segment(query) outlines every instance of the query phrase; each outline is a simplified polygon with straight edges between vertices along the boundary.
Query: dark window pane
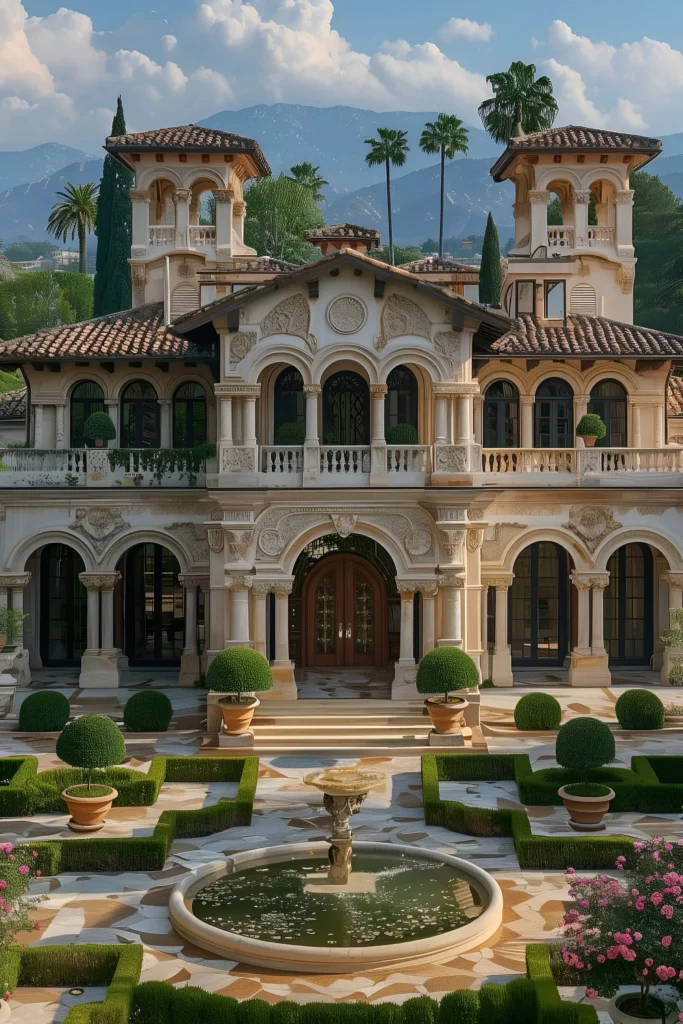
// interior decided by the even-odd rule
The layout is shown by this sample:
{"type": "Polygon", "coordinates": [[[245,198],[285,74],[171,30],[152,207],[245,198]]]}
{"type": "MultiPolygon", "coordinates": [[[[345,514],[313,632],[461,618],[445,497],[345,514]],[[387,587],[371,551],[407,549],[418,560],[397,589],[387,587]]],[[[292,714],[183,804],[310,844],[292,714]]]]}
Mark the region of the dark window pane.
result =
{"type": "Polygon", "coordinates": [[[179,448],[183,447],[192,448],[207,443],[207,412],[206,393],[201,385],[194,383],[187,383],[182,385],[176,390],[173,401],[174,447],[179,448]]]}
{"type": "Polygon", "coordinates": [[[142,381],[134,381],[123,392],[121,407],[121,433],[120,444],[122,448],[132,448],[159,447],[160,442],[159,423],[159,408],[156,393],[149,383],[142,381]]]}
{"type": "Polygon", "coordinates": [[[485,393],[484,414],[484,447],[519,447],[519,398],[517,389],[514,384],[507,381],[498,381],[491,384],[485,393]]]}
{"type": "Polygon", "coordinates": [[[78,577],[84,570],[84,564],[79,554],[71,548],[60,544],[50,544],[44,548],[41,557],[41,596],[40,625],[41,657],[45,665],[77,665],[86,646],[86,591],[78,577]]]}
{"type": "Polygon", "coordinates": [[[565,281],[547,281],[545,284],[545,316],[549,319],[564,319],[565,313],[565,281]]]}
{"type": "Polygon", "coordinates": [[[292,367],[288,367],[277,376],[274,387],[274,437],[282,424],[295,422],[305,424],[305,401],[303,389],[303,379],[300,371],[292,367]]]}
{"type": "Polygon", "coordinates": [[[83,429],[85,422],[92,413],[105,410],[103,391],[99,384],[89,381],[85,381],[76,385],[71,392],[70,413],[70,447],[75,448],[85,447],[86,443],[83,433],[83,429]]]}
{"type": "Polygon", "coordinates": [[[392,370],[387,379],[388,392],[385,401],[385,429],[400,424],[408,424],[418,429],[418,389],[416,377],[408,367],[400,366],[392,370]]]}

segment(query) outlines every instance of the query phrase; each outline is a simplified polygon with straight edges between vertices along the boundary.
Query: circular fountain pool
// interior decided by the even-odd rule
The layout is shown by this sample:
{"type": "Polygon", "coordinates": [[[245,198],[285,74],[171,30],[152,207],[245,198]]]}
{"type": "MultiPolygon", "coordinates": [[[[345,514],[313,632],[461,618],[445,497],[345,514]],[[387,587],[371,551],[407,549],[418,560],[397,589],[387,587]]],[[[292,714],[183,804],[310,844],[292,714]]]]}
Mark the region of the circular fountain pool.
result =
{"type": "Polygon", "coordinates": [[[409,846],[359,842],[354,844],[353,870],[346,885],[328,883],[328,843],[318,842],[309,844],[295,844],[248,852],[194,870],[174,888],[170,903],[171,920],[179,933],[197,945],[237,961],[293,972],[343,973],[355,968],[371,969],[445,960],[485,942],[502,924],[502,894],[496,881],[483,870],[458,858],[409,846]]]}

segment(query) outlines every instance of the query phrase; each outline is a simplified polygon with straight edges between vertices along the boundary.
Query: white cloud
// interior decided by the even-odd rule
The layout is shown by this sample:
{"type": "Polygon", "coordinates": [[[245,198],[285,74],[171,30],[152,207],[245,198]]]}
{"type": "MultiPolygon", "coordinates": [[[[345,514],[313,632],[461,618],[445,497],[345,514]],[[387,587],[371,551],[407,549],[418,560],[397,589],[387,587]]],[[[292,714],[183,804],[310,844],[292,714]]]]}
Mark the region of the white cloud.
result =
{"type": "Polygon", "coordinates": [[[468,19],[453,17],[438,31],[441,37],[446,40],[461,38],[471,41],[475,41],[488,42],[494,33],[492,27],[489,23],[481,23],[468,19]]]}
{"type": "Polygon", "coordinates": [[[546,70],[553,82],[555,94],[563,114],[562,122],[579,124],[591,127],[604,127],[604,117],[591,100],[586,96],[586,87],[581,75],[578,71],[566,65],[561,64],[552,57],[545,62],[546,70]]]}
{"type": "Polygon", "coordinates": [[[548,33],[548,43],[555,50],[559,50],[562,55],[580,67],[589,71],[593,77],[612,76],[613,72],[613,60],[617,51],[615,47],[605,42],[593,42],[587,37],[575,34],[567,23],[560,20],[556,20],[551,23],[548,33]]]}
{"type": "Polygon", "coordinates": [[[171,34],[167,34],[161,37],[161,43],[164,50],[168,53],[172,52],[176,47],[178,42],[177,37],[171,34]]]}

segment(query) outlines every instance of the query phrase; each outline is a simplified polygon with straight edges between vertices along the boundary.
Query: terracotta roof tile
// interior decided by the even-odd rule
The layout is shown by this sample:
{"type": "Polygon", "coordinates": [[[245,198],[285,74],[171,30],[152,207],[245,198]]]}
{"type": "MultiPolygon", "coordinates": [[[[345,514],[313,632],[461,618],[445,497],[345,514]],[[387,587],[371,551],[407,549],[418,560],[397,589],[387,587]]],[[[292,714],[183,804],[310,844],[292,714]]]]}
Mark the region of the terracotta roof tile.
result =
{"type": "Polygon", "coordinates": [[[450,257],[426,256],[427,257],[400,265],[401,269],[417,274],[432,273],[479,273],[479,266],[471,265],[460,263],[450,257]]]}
{"type": "Polygon", "coordinates": [[[571,125],[531,133],[520,139],[511,139],[507,146],[511,149],[541,149],[556,150],[560,149],[581,150],[612,150],[616,151],[629,150],[645,152],[658,151],[662,148],[662,142],[656,138],[637,135],[629,133],[571,125]]]}
{"type": "Polygon", "coordinates": [[[21,420],[25,419],[26,415],[27,395],[27,388],[22,388],[15,391],[8,392],[0,395],[0,422],[4,421],[21,420]]]}
{"type": "Polygon", "coordinates": [[[683,377],[673,375],[669,378],[667,394],[667,412],[670,417],[683,417],[683,377]]]}
{"type": "Polygon", "coordinates": [[[300,265],[271,257],[263,256],[249,259],[241,258],[222,260],[216,267],[209,270],[198,270],[199,275],[241,272],[258,273],[288,273],[296,269],[300,265]]]}
{"type": "Polygon", "coordinates": [[[111,358],[150,357],[162,358],[183,356],[189,353],[190,342],[174,333],[164,325],[163,303],[151,303],[126,311],[110,314],[84,322],[40,330],[35,334],[0,343],[0,361],[14,361],[18,359],[55,359],[73,357],[111,358]]]}
{"type": "Polygon", "coordinates": [[[263,176],[271,175],[271,170],[258,144],[255,140],[225,131],[190,124],[188,125],[165,128],[107,138],[104,147],[107,151],[116,152],[144,150],[189,151],[244,153],[253,157],[263,176]]]}
{"type": "Polygon", "coordinates": [[[683,356],[683,337],[635,325],[623,323],[602,317],[569,314],[565,324],[555,325],[540,321],[529,315],[520,316],[514,322],[513,327],[491,345],[491,351],[501,355],[617,356],[622,355],[661,357],[683,356]]]}
{"type": "Polygon", "coordinates": [[[347,223],[330,225],[307,232],[307,239],[312,240],[318,238],[322,239],[337,238],[345,238],[380,239],[380,234],[377,230],[347,223]]]}

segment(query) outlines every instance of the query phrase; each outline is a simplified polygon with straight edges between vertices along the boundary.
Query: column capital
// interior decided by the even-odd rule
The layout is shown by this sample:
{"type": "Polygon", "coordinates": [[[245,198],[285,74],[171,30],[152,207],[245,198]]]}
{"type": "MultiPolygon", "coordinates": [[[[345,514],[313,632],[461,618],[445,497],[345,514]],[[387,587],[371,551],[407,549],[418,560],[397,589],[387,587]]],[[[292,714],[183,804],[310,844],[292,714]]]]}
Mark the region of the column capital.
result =
{"type": "Polygon", "coordinates": [[[574,203],[582,205],[588,205],[590,201],[591,197],[591,191],[589,190],[575,189],[573,193],[574,203]]]}
{"type": "Polygon", "coordinates": [[[549,190],[543,189],[532,189],[527,192],[529,202],[532,204],[548,203],[550,199],[550,194],[549,190]]]}
{"type": "Polygon", "coordinates": [[[447,571],[448,572],[440,572],[438,579],[439,587],[446,589],[448,588],[461,589],[465,588],[465,576],[463,573],[459,573],[447,571]]]}
{"type": "Polygon", "coordinates": [[[418,588],[423,598],[433,598],[437,595],[439,587],[439,580],[435,578],[436,579],[424,580],[418,581],[418,588]]]}
{"type": "Polygon", "coordinates": [[[373,399],[383,398],[387,395],[388,391],[388,384],[376,384],[370,384],[369,387],[370,393],[373,399]]]}
{"type": "Polygon", "coordinates": [[[523,406],[534,406],[535,402],[535,395],[520,395],[519,398],[520,404],[523,406]]]}
{"type": "Polygon", "coordinates": [[[514,578],[514,574],[499,574],[501,575],[492,576],[482,575],[482,585],[499,590],[507,590],[512,586],[514,578]]]}
{"type": "Polygon", "coordinates": [[[206,587],[209,583],[209,578],[208,574],[197,574],[199,575],[181,573],[178,577],[179,584],[186,588],[206,587]]]}
{"type": "Polygon", "coordinates": [[[143,189],[129,189],[129,195],[132,203],[145,203],[149,204],[151,201],[148,191],[143,189]]]}
{"type": "Polygon", "coordinates": [[[230,574],[226,576],[226,584],[227,588],[233,591],[248,591],[252,586],[254,577],[250,575],[236,575],[230,574]]]}
{"type": "Polygon", "coordinates": [[[108,407],[117,407],[119,404],[119,398],[104,398],[104,405],[108,407]]]}
{"type": "Polygon", "coordinates": [[[683,574],[667,571],[661,574],[661,579],[669,584],[670,589],[683,590],[683,574]]]}
{"type": "Polygon", "coordinates": [[[190,199],[191,195],[191,189],[179,188],[181,189],[175,189],[172,194],[172,198],[174,203],[182,202],[186,202],[190,199]]]}
{"type": "Polygon", "coordinates": [[[632,205],[634,197],[634,190],[617,190],[615,193],[614,202],[618,205],[632,205]]]}
{"type": "Polygon", "coordinates": [[[255,399],[261,396],[261,384],[239,384],[226,383],[214,385],[214,392],[217,398],[251,398],[255,399]]]}
{"type": "Polygon", "coordinates": [[[226,203],[231,202],[234,198],[235,193],[233,188],[220,188],[212,190],[216,203],[226,203]]]}
{"type": "Polygon", "coordinates": [[[28,586],[31,576],[31,572],[24,572],[20,573],[0,573],[0,589],[7,589],[24,588],[28,586]]]}
{"type": "Polygon", "coordinates": [[[322,384],[310,383],[312,384],[303,384],[303,390],[304,394],[309,395],[314,395],[316,396],[322,392],[322,384]]]}
{"type": "Polygon", "coordinates": [[[607,571],[606,573],[592,574],[590,578],[593,590],[605,590],[609,585],[610,579],[610,575],[607,571]]]}
{"type": "Polygon", "coordinates": [[[117,583],[121,578],[121,574],[119,571],[109,572],[85,571],[79,574],[79,579],[88,591],[94,591],[113,592],[117,583]]]}
{"type": "Polygon", "coordinates": [[[273,593],[277,595],[288,595],[292,592],[294,581],[294,577],[289,578],[285,577],[267,579],[262,577],[254,577],[253,589],[257,592],[255,587],[262,588],[268,587],[266,593],[273,593]]]}
{"type": "Polygon", "coordinates": [[[414,580],[406,580],[396,579],[396,585],[399,593],[402,600],[412,599],[415,593],[418,589],[418,581],[414,580]]]}
{"type": "Polygon", "coordinates": [[[589,591],[592,589],[601,590],[605,589],[609,585],[610,573],[586,573],[574,572],[570,574],[570,578],[575,587],[580,591],[589,591]]]}
{"type": "Polygon", "coordinates": [[[172,403],[172,398],[157,398],[157,404],[160,406],[170,406],[172,403]]]}

